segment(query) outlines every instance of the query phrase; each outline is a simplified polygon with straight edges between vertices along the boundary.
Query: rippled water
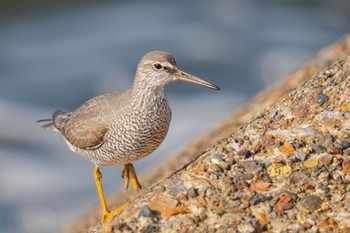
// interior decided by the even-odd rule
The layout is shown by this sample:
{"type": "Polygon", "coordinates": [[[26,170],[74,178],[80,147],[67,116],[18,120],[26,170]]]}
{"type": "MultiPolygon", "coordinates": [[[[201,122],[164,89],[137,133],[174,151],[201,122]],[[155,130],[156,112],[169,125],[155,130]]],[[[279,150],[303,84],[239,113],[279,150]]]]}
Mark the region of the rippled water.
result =
{"type": "MultiPolygon", "coordinates": [[[[68,111],[73,110],[85,101],[93,96],[113,90],[127,88],[131,85],[137,63],[144,53],[153,50],[165,50],[174,54],[181,68],[188,72],[219,85],[223,91],[217,92],[184,83],[176,83],[168,85],[167,92],[173,112],[172,125],[167,138],[157,151],[147,158],[134,163],[139,173],[145,172],[147,168],[174,151],[179,150],[192,138],[223,117],[262,88],[274,82],[297,67],[322,47],[336,40],[350,29],[349,3],[345,1],[195,1],[184,1],[150,1],[142,3],[122,1],[101,3],[97,2],[81,3],[41,4],[3,8],[0,17],[0,232],[53,232],[59,230],[98,202],[92,171],[93,167],[90,162],[70,152],[60,136],[43,130],[33,121],[48,116],[58,108],[68,111]]],[[[121,167],[103,168],[105,189],[108,194],[115,192],[123,183],[120,177],[121,167]]]]}

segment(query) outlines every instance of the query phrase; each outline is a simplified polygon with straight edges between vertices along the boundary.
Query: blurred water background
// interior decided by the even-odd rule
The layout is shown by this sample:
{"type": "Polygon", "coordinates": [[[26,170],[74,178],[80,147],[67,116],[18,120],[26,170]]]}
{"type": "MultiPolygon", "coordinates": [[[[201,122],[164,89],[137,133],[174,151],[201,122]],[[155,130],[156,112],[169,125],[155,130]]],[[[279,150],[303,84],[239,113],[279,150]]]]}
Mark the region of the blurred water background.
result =
{"type": "MultiPolygon", "coordinates": [[[[99,201],[93,179],[93,165],[88,161],[72,153],[59,135],[43,130],[33,121],[50,116],[55,109],[71,111],[93,96],[114,90],[127,88],[131,86],[138,61],[147,52],[153,50],[166,50],[173,54],[183,70],[220,86],[223,91],[217,92],[185,83],[173,83],[167,87],[167,93],[173,112],[173,118],[168,136],[160,148],[147,158],[135,163],[139,175],[150,168],[157,169],[154,164],[173,152],[181,149],[190,139],[204,131],[264,87],[272,84],[295,69],[324,46],[337,40],[350,29],[350,1],[344,0],[281,0],[249,1],[245,0],[147,1],[58,1],[26,0],[20,1],[0,0],[0,233],[23,232],[57,232],[99,201]]],[[[111,194],[120,188],[123,181],[120,177],[121,167],[103,168],[105,193],[111,194]]]]}

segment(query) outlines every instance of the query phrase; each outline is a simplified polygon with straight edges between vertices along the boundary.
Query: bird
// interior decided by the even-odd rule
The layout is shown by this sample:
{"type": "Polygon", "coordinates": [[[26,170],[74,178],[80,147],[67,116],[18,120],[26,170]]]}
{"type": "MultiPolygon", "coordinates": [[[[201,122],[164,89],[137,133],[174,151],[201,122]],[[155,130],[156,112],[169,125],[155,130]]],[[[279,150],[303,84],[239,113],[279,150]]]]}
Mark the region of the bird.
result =
{"type": "Polygon", "coordinates": [[[128,188],[130,180],[135,190],[140,190],[141,186],[132,163],[149,155],[161,144],[167,134],[171,119],[171,112],[165,92],[165,85],[175,81],[183,81],[206,87],[215,90],[220,90],[219,87],[185,72],[180,69],[175,59],[170,53],[163,51],[151,51],[144,55],[137,66],[134,82],[130,89],[99,95],[85,102],[73,112],[66,112],[56,109],[51,118],[39,120],[36,122],[46,122],[42,127],[47,130],[56,131],[62,135],[68,146],[72,151],[90,160],[94,165],[94,178],[102,209],[102,224],[128,207],[128,203],[112,211],[107,207],[102,185],[102,174],[99,168],[105,166],[112,166],[123,165],[122,176],[125,180],[125,187],[128,188]]]}

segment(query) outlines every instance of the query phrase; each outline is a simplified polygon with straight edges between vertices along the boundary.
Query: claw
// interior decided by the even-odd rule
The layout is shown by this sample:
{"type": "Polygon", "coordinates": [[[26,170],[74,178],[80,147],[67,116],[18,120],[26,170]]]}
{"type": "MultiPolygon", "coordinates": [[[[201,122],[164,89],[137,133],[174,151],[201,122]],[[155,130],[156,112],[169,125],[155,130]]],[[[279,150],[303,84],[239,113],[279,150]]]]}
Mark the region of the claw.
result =
{"type": "Polygon", "coordinates": [[[118,214],[123,210],[128,207],[129,204],[128,203],[120,207],[119,208],[112,211],[108,211],[103,213],[101,221],[101,225],[102,224],[106,222],[112,217],[118,214]]]}
{"type": "Polygon", "coordinates": [[[127,190],[129,186],[130,179],[130,175],[128,174],[130,174],[129,167],[125,165],[124,166],[123,170],[121,174],[121,175],[124,180],[125,178],[125,189],[127,190]]]}
{"type": "Polygon", "coordinates": [[[132,184],[135,190],[140,190],[142,188],[138,180],[136,173],[132,164],[130,163],[124,165],[124,168],[121,174],[122,177],[125,178],[125,188],[128,189],[130,180],[130,175],[131,177],[132,184]]]}

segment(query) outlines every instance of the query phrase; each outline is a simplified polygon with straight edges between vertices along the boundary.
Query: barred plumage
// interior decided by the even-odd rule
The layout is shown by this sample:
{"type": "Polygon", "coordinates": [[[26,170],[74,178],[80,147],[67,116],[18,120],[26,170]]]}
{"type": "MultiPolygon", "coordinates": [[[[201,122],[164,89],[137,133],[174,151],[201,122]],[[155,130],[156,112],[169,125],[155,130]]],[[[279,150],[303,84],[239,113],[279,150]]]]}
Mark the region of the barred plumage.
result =
{"type": "MultiPolygon", "coordinates": [[[[58,110],[53,114],[51,122],[42,127],[60,132],[66,141],[71,150],[91,160],[95,165],[95,179],[104,212],[102,222],[112,216],[105,204],[101,183],[102,176],[98,170],[99,166],[124,165],[123,175],[126,175],[126,185],[128,185],[128,175],[131,174],[134,187],[140,188],[137,178],[131,163],[148,155],[158,147],[164,139],[168,131],[171,118],[171,111],[164,90],[165,85],[176,80],[190,82],[214,89],[219,91],[218,87],[186,73],[179,69],[174,57],[164,51],[154,51],[145,55],[138,65],[133,86],[129,90],[105,94],[91,99],[73,112],[67,113],[58,110]]],[[[41,121],[51,121],[46,119],[41,121]]]]}

